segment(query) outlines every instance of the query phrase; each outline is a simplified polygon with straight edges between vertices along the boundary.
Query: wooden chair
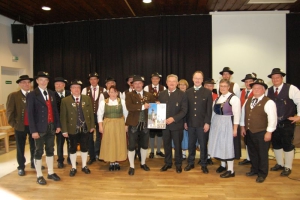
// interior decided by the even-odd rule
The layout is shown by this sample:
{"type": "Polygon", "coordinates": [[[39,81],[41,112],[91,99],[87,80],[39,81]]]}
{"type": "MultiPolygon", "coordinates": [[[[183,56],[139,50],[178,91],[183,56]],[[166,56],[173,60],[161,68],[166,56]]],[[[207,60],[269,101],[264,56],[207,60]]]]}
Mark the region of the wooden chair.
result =
{"type": "Polygon", "coordinates": [[[6,133],[7,137],[7,142],[8,144],[6,145],[9,150],[9,136],[10,136],[14,135],[15,131],[14,133],[14,128],[9,125],[8,122],[6,115],[6,111],[7,110],[4,109],[0,110],[0,132],[2,133],[6,133]]]}
{"type": "Polygon", "coordinates": [[[9,138],[6,132],[0,132],[0,139],[4,139],[4,144],[6,153],[9,152],[9,138]]]}
{"type": "Polygon", "coordinates": [[[5,109],[4,104],[0,104],[0,110],[4,110],[5,109]]]}

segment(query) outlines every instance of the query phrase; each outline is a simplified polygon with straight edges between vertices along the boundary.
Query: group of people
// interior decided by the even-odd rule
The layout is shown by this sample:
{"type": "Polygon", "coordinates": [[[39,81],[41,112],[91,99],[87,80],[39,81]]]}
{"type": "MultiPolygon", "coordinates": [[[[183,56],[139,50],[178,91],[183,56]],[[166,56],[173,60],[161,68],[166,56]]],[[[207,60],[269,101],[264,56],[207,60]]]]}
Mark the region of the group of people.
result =
{"type": "Polygon", "coordinates": [[[151,171],[146,162],[150,137],[150,159],[154,158],[154,152],[155,136],[157,136],[157,147],[156,156],[164,157],[164,164],[160,171],[166,171],[172,167],[172,148],[174,148],[175,167],[177,173],[182,173],[182,162],[187,156],[187,164],[183,171],[189,171],[195,168],[196,148],[200,148],[200,158],[199,163],[204,174],[209,173],[207,165],[212,164],[211,157],[220,160],[221,164],[216,171],[223,178],[235,177],[234,159],[241,159],[241,136],[244,137],[247,153],[247,158],[238,164],[251,164],[251,170],[245,175],[250,176],[257,176],[256,182],[261,183],[266,179],[269,170],[268,161],[268,152],[271,141],[273,147],[277,163],[270,171],[276,171],[281,170],[281,176],[287,176],[291,173],[294,151],[293,141],[295,122],[300,120],[300,92],[297,87],[283,82],[284,73],[278,68],[274,68],[268,77],[272,79],[273,87],[268,87],[262,79],[258,79],[254,73],[246,75],[243,81],[246,88],[241,91],[238,84],[229,80],[234,72],[228,67],[224,67],[220,74],[223,78],[217,82],[210,78],[205,80],[202,71],[196,71],[193,75],[192,80],[194,85],[189,88],[188,83],[185,79],[178,80],[178,76],[174,74],[168,75],[166,79],[167,88],[160,84],[161,75],[156,72],[151,75],[151,84],[144,86],[144,77],[137,75],[129,75],[126,80],[129,86],[128,90],[121,92],[117,89],[115,79],[109,76],[106,80],[106,89],[99,86],[99,76],[96,72],[89,74],[88,78],[91,85],[83,89],[81,80],[74,80],[70,82],[70,91],[65,89],[68,81],[61,77],[54,78],[55,92],[47,88],[50,76],[47,72],[40,71],[35,78],[31,78],[27,75],[22,75],[17,81],[20,87],[19,91],[11,93],[8,97],[6,106],[8,122],[14,128],[17,147],[18,174],[24,177],[26,160],[24,156],[25,142],[28,134],[31,154],[31,167],[36,169],[38,184],[45,185],[46,181],[43,176],[42,156],[45,150],[48,173],[47,178],[58,182],[61,178],[53,171],[54,159],[54,141],[56,135],[57,157],[57,165],[59,169],[65,167],[63,153],[64,143],[67,143],[68,155],[67,162],[72,166],[69,174],[72,178],[77,172],[77,150],[81,151],[81,171],[88,175],[92,171],[87,167],[97,160],[102,160],[109,163],[109,171],[120,170],[120,162],[128,159],[130,166],[128,172],[131,176],[135,174],[135,159],[138,154],[140,161],[140,166],[144,171],[151,171]],[[149,129],[147,125],[148,121],[148,111],[151,107],[151,103],[166,104],[166,129],[149,129]],[[34,79],[39,86],[30,92],[31,83],[34,79]],[[160,150],[163,142],[164,153],[160,150]],[[217,94],[212,91],[216,86],[217,94]]]}

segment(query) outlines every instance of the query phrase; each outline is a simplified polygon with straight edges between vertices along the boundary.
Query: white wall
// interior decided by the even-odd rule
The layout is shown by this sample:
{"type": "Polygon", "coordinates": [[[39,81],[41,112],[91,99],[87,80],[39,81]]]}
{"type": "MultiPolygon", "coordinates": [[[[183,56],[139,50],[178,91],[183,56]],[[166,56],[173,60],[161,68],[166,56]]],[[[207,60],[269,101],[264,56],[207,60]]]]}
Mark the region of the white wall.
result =
{"type": "Polygon", "coordinates": [[[218,81],[220,78],[219,72],[226,66],[230,67],[234,72],[231,81],[238,83],[242,88],[245,85],[241,81],[245,76],[247,74],[254,72],[267,83],[271,85],[270,79],[266,77],[271,72],[273,68],[280,68],[285,71],[286,69],[286,15],[287,11],[272,11],[268,12],[214,12],[210,13],[212,16],[212,42],[213,56],[212,60],[213,66],[213,78],[218,81]]]}

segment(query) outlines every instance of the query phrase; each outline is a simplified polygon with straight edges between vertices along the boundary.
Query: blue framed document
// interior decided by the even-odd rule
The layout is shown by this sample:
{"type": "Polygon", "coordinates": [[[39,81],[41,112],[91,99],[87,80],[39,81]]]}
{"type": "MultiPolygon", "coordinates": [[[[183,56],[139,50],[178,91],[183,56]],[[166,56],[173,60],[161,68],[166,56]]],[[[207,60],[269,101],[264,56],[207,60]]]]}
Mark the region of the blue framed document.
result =
{"type": "Polygon", "coordinates": [[[166,127],[166,104],[164,103],[157,104],[155,103],[150,103],[150,107],[148,110],[148,128],[151,129],[165,129],[166,127]]]}

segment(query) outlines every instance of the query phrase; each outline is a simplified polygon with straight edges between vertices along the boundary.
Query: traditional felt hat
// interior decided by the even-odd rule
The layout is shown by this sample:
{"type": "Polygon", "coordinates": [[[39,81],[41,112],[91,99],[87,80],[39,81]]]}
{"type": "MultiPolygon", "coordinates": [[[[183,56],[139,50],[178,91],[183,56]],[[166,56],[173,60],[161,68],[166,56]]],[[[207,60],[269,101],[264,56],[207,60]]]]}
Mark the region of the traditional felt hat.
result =
{"type": "Polygon", "coordinates": [[[71,81],[70,86],[74,85],[78,85],[82,86],[82,84],[83,86],[82,81],[75,79],[71,81]]]}
{"type": "Polygon", "coordinates": [[[228,67],[224,67],[222,71],[218,73],[221,75],[225,72],[228,72],[232,75],[234,72],[228,67]]]}
{"type": "Polygon", "coordinates": [[[152,77],[150,78],[155,77],[161,78],[163,76],[161,75],[157,72],[154,73],[150,76],[152,77]]]}
{"type": "Polygon", "coordinates": [[[286,74],[279,68],[274,68],[271,73],[271,74],[268,75],[269,78],[273,77],[271,76],[275,74],[280,74],[284,77],[286,74]]]}
{"type": "Polygon", "coordinates": [[[57,82],[65,82],[63,83],[68,84],[68,81],[62,77],[57,77],[54,79],[54,83],[57,82]]]}
{"type": "Polygon", "coordinates": [[[209,78],[207,78],[204,82],[204,84],[216,84],[214,80],[215,79],[209,78]]]}
{"type": "Polygon", "coordinates": [[[265,87],[266,90],[268,88],[267,84],[265,84],[264,80],[260,79],[256,79],[253,83],[250,84],[251,88],[256,84],[259,84],[265,87]]]}
{"type": "Polygon", "coordinates": [[[38,75],[34,78],[36,79],[40,77],[48,78],[49,80],[50,77],[48,72],[40,71],[36,74],[38,75]]]}
{"type": "Polygon", "coordinates": [[[144,82],[144,77],[143,77],[139,75],[135,75],[133,78],[133,79],[132,83],[137,81],[141,81],[144,82]]]}
{"type": "Polygon", "coordinates": [[[256,79],[256,74],[254,73],[250,74],[246,74],[245,78],[240,81],[245,82],[245,80],[252,79],[255,81],[257,78],[256,79]]]}
{"type": "Polygon", "coordinates": [[[16,82],[17,84],[23,80],[30,80],[31,83],[34,79],[29,77],[28,75],[21,75],[17,81],[16,82]]]}
{"type": "Polygon", "coordinates": [[[112,81],[116,82],[116,80],[112,77],[108,77],[105,79],[105,83],[110,82],[108,81],[112,81]]]}
{"type": "Polygon", "coordinates": [[[90,79],[92,77],[97,77],[99,80],[99,76],[98,73],[94,72],[92,73],[90,73],[88,79],[90,79]]]}

